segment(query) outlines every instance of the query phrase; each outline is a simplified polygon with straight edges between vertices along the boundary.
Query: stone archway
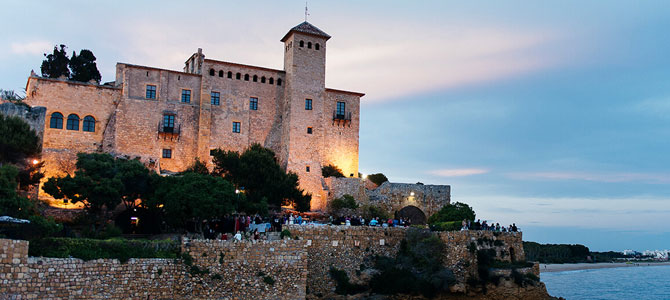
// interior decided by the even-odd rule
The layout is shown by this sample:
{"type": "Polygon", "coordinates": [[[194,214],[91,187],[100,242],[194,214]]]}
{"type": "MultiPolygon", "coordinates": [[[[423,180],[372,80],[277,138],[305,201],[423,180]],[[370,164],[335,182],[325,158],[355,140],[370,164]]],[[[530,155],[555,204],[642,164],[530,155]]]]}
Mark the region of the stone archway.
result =
{"type": "Polygon", "coordinates": [[[409,205],[396,212],[395,217],[398,218],[408,218],[411,222],[411,224],[426,224],[427,218],[425,214],[422,210],[415,206],[409,205]]]}

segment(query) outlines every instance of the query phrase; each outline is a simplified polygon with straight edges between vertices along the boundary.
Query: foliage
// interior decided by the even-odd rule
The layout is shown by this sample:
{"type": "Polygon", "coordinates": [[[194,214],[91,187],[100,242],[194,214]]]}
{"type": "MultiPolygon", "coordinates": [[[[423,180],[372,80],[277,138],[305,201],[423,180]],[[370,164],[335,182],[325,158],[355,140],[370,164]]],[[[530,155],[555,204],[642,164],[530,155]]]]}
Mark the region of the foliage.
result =
{"type": "Polygon", "coordinates": [[[291,238],[291,232],[287,229],[283,229],[285,230],[282,230],[280,234],[280,238],[283,239],[286,237],[291,238]]]}
{"type": "Polygon", "coordinates": [[[271,276],[267,276],[267,275],[263,277],[264,284],[265,283],[269,285],[274,285],[275,281],[271,276]]]}
{"type": "Polygon", "coordinates": [[[430,229],[434,231],[457,231],[461,229],[462,227],[461,221],[450,221],[448,222],[436,222],[430,225],[430,229]]]}
{"type": "Polygon", "coordinates": [[[63,177],[50,177],[43,187],[44,191],[57,199],[68,198],[74,203],[82,202],[87,210],[94,214],[99,214],[103,208],[112,209],[122,202],[126,205],[128,209],[135,208],[135,200],[151,192],[150,181],[150,172],[139,160],[132,160],[113,158],[110,154],[92,153],[78,153],[77,158],[75,176],[67,175],[63,177]]]}
{"type": "Polygon", "coordinates": [[[33,240],[41,238],[53,236],[62,231],[63,227],[61,224],[57,223],[51,218],[46,218],[40,215],[36,214],[28,217],[27,218],[31,223],[17,224],[2,224],[0,227],[0,235],[3,235],[11,239],[33,240]]]}
{"type": "Polygon", "coordinates": [[[381,219],[387,219],[391,218],[387,211],[383,209],[380,207],[372,205],[365,205],[361,207],[360,206],[359,210],[361,214],[366,220],[370,220],[373,218],[378,217],[381,219]]]}
{"type": "Polygon", "coordinates": [[[333,199],[330,204],[332,210],[349,209],[357,209],[358,205],[355,200],[354,197],[348,194],[346,194],[339,198],[333,199]]]}
{"type": "Polygon", "coordinates": [[[533,242],[523,242],[524,252],[528,261],[537,261],[541,263],[572,263],[587,262],[587,258],[590,254],[589,248],[585,246],[577,244],[573,245],[563,244],[541,244],[533,242]]]}
{"type": "Polygon", "coordinates": [[[209,175],[210,173],[205,163],[196,158],[193,164],[186,169],[183,173],[195,173],[205,175],[209,175]]]}
{"type": "Polygon", "coordinates": [[[69,62],[69,66],[71,71],[71,75],[70,79],[75,81],[86,82],[93,80],[98,83],[100,82],[101,78],[100,72],[98,71],[96,63],[96,58],[91,51],[86,49],[82,49],[77,57],[76,52],[73,52],[72,57],[69,62]]]}
{"type": "Polygon", "coordinates": [[[384,294],[421,294],[426,297],[432,297],[442,292],[448,291],[450,286],[456,283],[455,277],[452,271],[444,267],[442,253],[446,247],[443,241],[426,230],[409,229],[405,238],[401,244],[396,258],[378,257],[374,266],[380,271],[370,280],[370,285],[373,292],[384,294]]]}
{"type": "Polygon", "coordinates": [[[388,178],[382,173],[374,173],[376,174],[371,174],[367,176],[367,179],[379,186],[385,182],[389,181],[388,180],[388,178]]]}
{"type": "Polygon", "coordinates": [[[430,225],[440,222],[449,222],[456,221],[460,222],[465,219],[468,220],[474,220],[475,216],[474,210],[468,205],[460,202],[457,202],[453,204],[448,204],[443,207],[436,213],[429,217],[428,222],[430,225]]]}
{"type": "Polygon", "coordinates": [[[62,76],[69,78],[70,76],[70,71],[68,67],[70,60],[67,55],[66,50],[67,47],[61,43],[59,50],[57,46],[54,46],[53,53],[48,55],[45,53],[44,55],[46,59],[42,63],[41,68],[41,72],[43,77],[54,78],[58,78],[62,76]]]}
{"type": "Polygon", "coordinates": [[[182,176],[178,176],[164,177],[158,184],[150,202],[155,203],[164,203],[163,208],[168,224],[183,229],[188,221],[195,221],[196,224],[200,225],[202,220],[221,216],[225,214],[233,212],[236,199],[235,190],[232,184],[222,178],[194,173],[187,173],[182,176]]]}
{"type": "Polygon", "coordinates": [[[32,241],[28,251],[30,256],[58,257],[62,258],[73,257],[88,260],[104,258],[118,259],[123,262],[131,258],[176,258],[179,250],[179,243],[171,240],[159,241],[133,240],[118,239],[104,240],[77,238],[45,238],[40,240],[32,241]]]}
{"type": "Polygon", "coordinates": [[[0,135],[0,163],[12,163],[16,164],[21,163],[26,163],[27,158],[36,157],[41,151],[41,145],[38,137],[34,130],[32,130],[28,124],[19,117],[0,115],[0,131],[3,135],[0,135]]]}
{"type": "Polygon", "coordinates": [[[248,213],[265,212],[261,210],[266,206],[279,207],[283,205],[290,205],[299,211],[308,211],[310,207],[311,194],[306,194],[298,185],[298,175],[292,172],[286,173],[278,163],[273,151],[258,144],[253,144],[241,154],[234,151],[226,151],[219,149],[213,150],[214,169],[212,173],[217,176],[222,176],[240,189],[244,188],[246,196],[246,201],[241,203],[240,209],[248,213]]]}
{"type": "Polygon", "coordinates": [[[343,174],[341,169],[336,166],[332,164],[328,164],[330,165],[323,166],[322,169],[322,175],[324,178],[331,177],[341,178],[345,177],[343,174]]]}
{"type": "Polygon", "coordinates": [[[21,102],[24,98],[18,94],[13,90],[6,90],[0,89],[0,99],[5,100],[17,102],[21,102]]]}
{"type": "Polygon", "coordinates": [[[367,290],[367,287],[363,285],[355,284],[350,283],[349,277],[345,271],[336,268],[331,266],[330,271],[329,269],[330,276],[334,279],[336,283],[336,288],[334,292],[340,295],[344,295],[357,294],[367,290]]]}
{"type": "Polygon", "coordinates": [[[20,197],[16,192],[17,184],[16,179],[19,172],[17,168],[11,165],[3,165],[0,169],[0,215],[6,215],[18,218],[26,218],[34,213],[34,204],[28,199],[24,197],[20,197]]]}
{"type": "Polygon", "coordinates": [[[101,79],[101,75],[97,68],[96,62],[96,58],[90,50],[82,49],[78,55],[74,51],[71,58],[68,57],[66,51],[67,47],[61,43],[60,49],[56,46],[55,46],[52,54],[44,54],[45,58],[41,66],[41,72],[43,77],[54,78],[59,78],[63,76],[70,80],[85,82],[93,80],[99,83],[101,79]]]}

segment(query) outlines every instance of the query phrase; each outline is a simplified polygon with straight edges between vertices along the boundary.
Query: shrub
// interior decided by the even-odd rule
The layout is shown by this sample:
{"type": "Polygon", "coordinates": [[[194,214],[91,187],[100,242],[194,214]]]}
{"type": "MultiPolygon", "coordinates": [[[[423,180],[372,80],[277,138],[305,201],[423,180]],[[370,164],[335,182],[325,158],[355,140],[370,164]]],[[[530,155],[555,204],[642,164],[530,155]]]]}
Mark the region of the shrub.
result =
{"type": "Polygon", "coordinates": [[[181,254],[181,257],[184,264],[188,266],[192,266],[193,260],[192,256],[187,252],[185,252],[181,254]]]}
{"type": "Polygon", "coordinates": [[[329,164],[330,165],[323,166],[322,169],[322,175],[324,178],[331,177],[341,178],[345,177],[343,174],[341,169],[336,166],[329,164]]]}
{"type": "Polygon", "coordinates": [[[333,199],[330,204],[331,205],[331,209],[336,211],[342,209],[357,209],[358,205],[355,200],[354,197],[348,194],[346,194],[339,198],[333,199]]]}
{"type": "Polygon", "coordinates": [[[336,283],[336,287],[335,292],[341,295],[348,295],[360,293],[368,289],[365,285],[354,284],[350,283],[349,277],[345,271],[336,268],[331,266],[330,271],[330,276],[334,279],[336,283]]]}
{"type": "Polygon", "coordinates": [[[440,222],[445,222],[456,221],[460,222],[465,219],[468,220],[474,220],[475,216],[474,210],[468,205],[460,202],[457,202],[453,204],[448,204],[443,207],[436,213],[429,217],[428,222],[430,224],[434,224],[440,222]]]}
{"type": "Polygon", "coordinates": [[[266,284],[273,285],[274,285],[275,281],[272,277],[268,276],[264,276],[263,279],[263,280],[266,284]]]}
{"type": "Polygon", "coordinates": [[[286,237],[291,238],[291,233],[288,229],[284,229],[280,234],[280,238],[283,239],[286,237]]]}
{"type": "Polygon", "coordinates": [[[384,174],[380,173],[375,173],[377,174],[371,174],[367,176],[367,179],[374,183],[378,186],[388,181],[388,179],[384,174]]]}
{"type": "Polygon", "coordinates": [[[29,247],[29,256],[35,256],[54,257],[65,258],[69,257],[80,258],[86,260],[90,260],[103,258],[108,259],[118,259],[122,262],[125,262],[131,258],[177,258],[179,247],[178,243],[170,240],[164,241],[128,240],[119,239],[107,240],[85,239],[63,238],[44,238],[39,240],[31,241],[31,247],[29,247]]]}
{"type": "Polygon", "coordinates": [[[370,220],[375,217],[379,217],[381,219],[388,219],[390,216],[386,211],[380,207],[371,205],[366,205],[359,208],[360,213],[366,220],[370,220]]]}
{"type": "Polygon", "coordinates": [[[434,231],[457,231],[461,229],[461,221],[451,221],[449,222],[437,222],[431,225],[430,224],[430,229],[434,231]]]}

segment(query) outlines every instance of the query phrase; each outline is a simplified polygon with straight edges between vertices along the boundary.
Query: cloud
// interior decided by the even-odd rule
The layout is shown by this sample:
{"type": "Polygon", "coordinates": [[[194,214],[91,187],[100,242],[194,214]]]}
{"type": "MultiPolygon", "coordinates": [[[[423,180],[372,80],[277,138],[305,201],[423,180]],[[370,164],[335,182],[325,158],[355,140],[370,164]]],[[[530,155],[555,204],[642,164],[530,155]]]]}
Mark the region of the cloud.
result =
{"type": "Polygon", "coordinates": [[[519,172],[517,173],[508,173],[506,176],[513,179],[528,180],[578,180],[610,183],[633,182],[639,182],[651,184],[670,184],[670,174],[652,173],[617,172],[602,173],[580,172],[519,172]]]}
{"type": "Polygon", "coordinates": [[[42,54],[49,51],[54,45],[52,43],[45,41],[32,41],[28,42],[14,42],[9,45],[13,54],[17,54],[22,55],[28,54],[33,55],[38,54],[42,54]]]}
{"type": "Polygon", "coordinates": [[[430,174],[442,177],[458,177],[475,175],[484,174],[490,171],[486,169],[472,168],[464,168],[462,169],[442,169],[430,171],[429,174],[430,174]]]}

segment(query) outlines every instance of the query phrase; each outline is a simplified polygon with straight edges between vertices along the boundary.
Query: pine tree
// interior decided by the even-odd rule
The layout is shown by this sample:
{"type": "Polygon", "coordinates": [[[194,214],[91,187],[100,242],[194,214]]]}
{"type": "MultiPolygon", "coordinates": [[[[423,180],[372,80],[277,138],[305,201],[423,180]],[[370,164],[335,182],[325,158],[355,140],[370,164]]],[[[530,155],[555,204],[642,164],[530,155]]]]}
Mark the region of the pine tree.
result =
{"type": "Polygon", "coordinates": [[[94,80],[98,83],[100,82],[101,78],[100,72],[98,71],[96,63],[96,58],[90,50],[82,49],[77,57],[76,52],[73,52],[72,58],[70,60],[69,64],[71,71],[71,75],[70,79],[75,81],[86,82],[94,80]]]}
{"type": "Polygon", "coordinates": [[[43,77],[54,78],[58,78],[62,76],[69,78],[70,74],[68,67],[70,60],[67,56],[66,49],[66,45],[60,44],[60,51],[57,46],[55,46],[52,54],[43,54],[46,58],[42,63],[41,68],[41,72],[43,77]]]}

